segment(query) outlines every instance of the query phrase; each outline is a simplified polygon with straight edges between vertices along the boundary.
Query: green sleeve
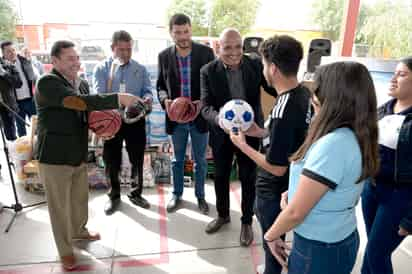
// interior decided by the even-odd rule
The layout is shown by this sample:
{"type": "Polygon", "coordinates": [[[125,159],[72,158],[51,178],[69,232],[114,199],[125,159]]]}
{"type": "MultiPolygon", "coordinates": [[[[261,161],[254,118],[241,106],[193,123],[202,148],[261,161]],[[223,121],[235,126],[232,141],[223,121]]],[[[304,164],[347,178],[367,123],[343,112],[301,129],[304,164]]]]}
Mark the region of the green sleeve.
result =
{"type": "Polygon", "coordinates": [[[119,107],[118,97],[117,94],[102,94],[84,95],[80,95],[69,85],[65,85],[62,80],[52,75],[48,75],[43,77],[38,81],[37,86],[36,101],[39,107],[49,107],[64,108],[63,101],[66,97],[73,96],[81,98],[86,104],[86,110],[90,111],[94,110],[111,109],[115,109],[119,107]]]}

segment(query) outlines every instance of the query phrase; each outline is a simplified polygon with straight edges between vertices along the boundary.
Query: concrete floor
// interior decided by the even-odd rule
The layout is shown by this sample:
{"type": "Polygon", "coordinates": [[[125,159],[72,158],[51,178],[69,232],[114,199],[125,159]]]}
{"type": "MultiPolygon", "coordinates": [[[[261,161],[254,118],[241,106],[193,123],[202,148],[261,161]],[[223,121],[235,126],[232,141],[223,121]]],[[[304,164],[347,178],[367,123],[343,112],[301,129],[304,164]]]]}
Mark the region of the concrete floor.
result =
{"type": "MultiPolygon", "coordinates": [[[[204,232],[205,226],[215,215],[213,182],[208,182],[206,186],[207,200],[212,208],[208,217],[198,212],[193,188],[185,188],[184,197],[185,201],[183,207],[173,214],[169,214],[164,210],[172,189],[169,185],[144,190],[145,197],[152,203],[149,210],[138,208],[130,203],[124,194],[121,210],[111,216],[105,216],[103,209],[106,198],[105,191],[92,191],[90,195],[89,210],[89,229],[101,232],[102,240],[88,244],[80,242],[76,244],[76,255],[80,260],[80,266],[73,273],[85,274],[98,273],[142,273],[146,274],[185,273],[215,273],[248,274],[255,273],[262,260],[262,250],[259,229],[255,219],[254,221],[255,241],[251,247],[245,248],[239,246],[240,220],[240,198],[239,183],[231,184],[231,212],[232,222],[216,234],[209,235],[204,232]]],[[[0,215],[0,274],[31,274],[64,273],[58,261],[58,256],[53,239],[46,204],[22,210],[18,215],[8,234],[3,232],[14,212],[6,209],[0,215]]],[[[412,263],[412,237],[409,237],[395,253],[393,258],[396,274],[410,274],[412,263]]],[[[0,183],[0,201],[6,205],[15,203],[9,177],[3,165],[2,176],[0,183]]],[[[19,182],[17,186],[19,198],[24,205],[44,200],[44,196],[25,191],[19,182]]],[[[353,273],[358,273],[365,241],[364,229],[360,220],[359,225],[362,242],[361,250],[353,273]]],[[[358,216],[361,221],[361,215],[359,211],[358,216]]]]}

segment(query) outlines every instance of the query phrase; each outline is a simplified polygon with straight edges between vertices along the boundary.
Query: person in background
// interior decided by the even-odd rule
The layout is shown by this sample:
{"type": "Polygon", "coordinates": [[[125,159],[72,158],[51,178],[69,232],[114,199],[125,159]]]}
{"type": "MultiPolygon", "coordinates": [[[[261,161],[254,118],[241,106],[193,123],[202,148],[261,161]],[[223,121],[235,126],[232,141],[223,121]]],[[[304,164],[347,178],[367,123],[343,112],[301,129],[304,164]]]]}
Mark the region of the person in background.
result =
{"type": "Polygon", "coordinates": [[[0,91],[1,95],[0,100],[0,115],[6,139],[9,141],[13,141],[17,139],[16,133],[15,116],[10,110],[17,112],[18,108],[16,97],[15,89],[22,87],[22,82],[20,79],[19,73],[14,65],[7,60],[0,57],[0,91]]]}
{"type": "Polygon", "coordinates": [[[16,97],[19,111],[18,112],[19,117],[16,117],[17,132],[19,137],[25,136],[27,134],[26,127],[26,117],[30,120],[31,116],[36,114],[36,110],[34,102],[33,94],[33,87],[35,83],[36,78],[31,61],[22,56],[17,54],[14,43],[10,41],[5,41],[1,43],[1,47],[3,58],[15,66],[19,74],[20,79],[22,83],[21,87],[15,88],[16,97]]]}
{"type": "Polygon", "coordinates": [[[412,56],[403,59],[399,62],[390,83],[389,94],[393,99],[378,108],[379,130],[379,151],[381,162],[381,167],[378,174],[366,184],[362,194],[362,209],[368,238],[361,274],[394,274],[391,257],[393,253],[407,235],[412,234],[412,163],[411,159],[412,151],[412,56]]]}
{"type": "Polygon", "coordinates": [[[377,112],[377,103],[374,85],[368,70],[364,65],[354,62],[337,62],[319,67],[316,71],[312,102],[315,110],[315,116],[311,123],[304,143],[291,158],[289,186],[287,195],[283,195],[281,203],[282,211],[273,224],[265,234],[264,238],[273,254],[281,264],[288,269],[288,274],[328,274],[333,273],[350,274],[355,263],[359,247],[359,238],[355,210],[366,179],[375,176],[379,168],[377,112]],[[290,230],[294,230],[292,251],[287,255],[288,247],[280,237],[290,230]]]}
{"type": "MultiPolygon", "coordinates": [[[[158,59],[158,73],[157,88],[159,100],[163,108],[167,111],[171,103],[175,98],[183,96],[190,98],[194,103],[200,100],[200,68],[214,59],[213,49],[192,41],[192,31],[190,18],[184,14],[175,14],[170,18],[169,27],[170,34],[175,44],[162,51],[159,55],[158,59]]],[[[167,212],[173,212],[178,209],[181,203],[184,187],[184,166],[187,142],[190,134],[192,153],[195,164],[194,168],[195,172],[195,193],[200,211],[207,215],[209,211],[209,207],[205,199],[204,183],[207,171],[206,151],[208,140],[208,128],[207,123],[201,115],[197,116],[194,121],[186,123],[179,123],[172,121],[166,114],[166,131],[171,137],[173,148],[174,157],[172,162],[173,182],[173,195],[167,206],[167,212]]]]}
{"type": "Polygon", "coordinates": [[[88,194],[87,163],[88,141],[88,111],[107,109],[117,109],[120,105],[129,106],[137,102],[140,98],[125,93],[98,95],[89,95],[89,88],[87,82],[77,77],[80,66],[79,56],[75,49],[75,45],[69,41],[62,40],[54,43],[51,50],[53,68],[51,72],[41,77],[37,83],[37,91],[35,97],[38,114],[38,140],[36,146],[37,153],[39,160],[39,180],[45,187],[51,224],[54,238],[64,269],[69,270],[76,268],[76,259],[73,253],[73,240],[95,241],[100,239],[100,233],[89,231],[86,227],[88,219],[88,194]]]}
{"type": "Polygon", "coordinates": [[[33,58],[31,50],[28,47],[24,47],[21,51],[22,56],[23,56],[32,63],[34,70],[35,68],[35,73],[37,77],[38,79],[39,77],[39,76],[43,75],[45,71],[44,70],[43,64],[34,57],[33,58]]]}
{"type": "MultiPolygon", "coordinates": [[[[119,131],[113,138],[104,142],[103,155],[106,171],[110,181],[111,189],[108,195],[109,199],[105,206],[104,210],[107,215],[114,213],[118,208],[121,202],[120,175],[122,160],[123,141],[125,141],[128,154],[131,165],[131,177],[133,190],[127,195],[132,203],[143,208],[150,208],[150,203],[142,196],[143,188],[143,175],[144,153],[146,145],[146,140],[145,119],[141,119],[134,123],[130,124],[123,122],[119,131]]],[[[96,66],[94,70],[92,82],[94,91],[100,94],[115,92],[125,92],[140,97],[145,104],[152,104],[152,96],[151,85],[148,71],[143,65],[132,59],[133,40],[130,34],[123,30],[114,32],[112,39],[112,43],[111,48],[114,55],[96,66]]]]}

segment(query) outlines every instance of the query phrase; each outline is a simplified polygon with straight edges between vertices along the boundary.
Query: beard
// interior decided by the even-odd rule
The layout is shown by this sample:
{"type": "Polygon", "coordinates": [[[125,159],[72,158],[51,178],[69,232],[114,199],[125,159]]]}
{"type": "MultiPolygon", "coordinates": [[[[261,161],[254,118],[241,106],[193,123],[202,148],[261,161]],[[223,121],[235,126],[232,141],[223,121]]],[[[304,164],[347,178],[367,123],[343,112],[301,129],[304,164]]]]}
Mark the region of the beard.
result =
{"type": "Polygon", "coordinates": [[[176,46],[181,49],[187,49],[191,47],[191,41],[189,40],[179,40],[181,41],[176,41],[176,46]]]}

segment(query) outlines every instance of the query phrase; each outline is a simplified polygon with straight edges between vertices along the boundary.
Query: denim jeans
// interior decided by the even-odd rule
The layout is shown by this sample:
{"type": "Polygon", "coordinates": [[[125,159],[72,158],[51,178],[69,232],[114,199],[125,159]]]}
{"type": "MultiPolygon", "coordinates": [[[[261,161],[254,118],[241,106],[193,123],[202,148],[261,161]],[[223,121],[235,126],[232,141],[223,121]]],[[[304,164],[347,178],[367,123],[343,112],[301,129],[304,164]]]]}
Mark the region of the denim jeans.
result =
{"type": "Polygon", "coordinates": [[[292,250],[289,257],[288,266],[288,274],[330,274],[334,273],[345,274],[350,274],[355,263],[359,247],[359,235],[357,230],[356,230],[345,239],[336,243],[326,243],[307,239],[295,233],[292,250]]]}
{"type": "Polygon", "coordinates": [[[208,133],[201,133],[196,127],[195,123],[189,122],[191,123],[177,124],[174,129],[173,133],[171,136],[173,144],[174,156],[172,161],[173,183],[174,189],[173,194],[178,197],[182,197],[184,186],[184,165],[186,148],[189,134],[191,139],[192,154],[195,163],[194,167],[195,175],[195,194],[197,198],[204,198],[205,195],[204,190],[204,184],[207,171],[206,150],[208,142],[208,133]]]}
{"type": "Polygon", "coordinates": [[[272,225],[281,211],[280,206],[280,196],[271,199],[264,197],[259,197],[259,195],[256,195],[255,206],[255,213],[261,226],[263,247],[265,255],[265,267],[264,274],[280,274],[282,270],[282,266],[278,262],[271,252],[266,242],[263,238],[265,233],[272,225]]]}
{"type": "MultiPolygon", "coordinates": [[[[26,120],[26,116],[30,121],[31,116],[35,114],[36,114],[36,110],[33,98],[27,98],[29,99],[25,99],[17,101],[19,109],[18,115],[25,120],[26,120]]],[[[21,137],[26,135],[26,127],[25,123],[18,118],[16,118],[16,121],[18,136],[21,137]]]]}
{"type": "Polygon", "coordinates": [[[368,242],[366,247],[361,274],[392,274],[393,270],[391,258],[393,251],[398,247],[405,237],[398,236],[399,226],[401,219],[407,215],[408,206],[412,198],[412,187],[397,188],[387,185],[379,184],[375,187],[370,183],[366,183],[361,197],[363,214],[368,238],[368,242]]]}

